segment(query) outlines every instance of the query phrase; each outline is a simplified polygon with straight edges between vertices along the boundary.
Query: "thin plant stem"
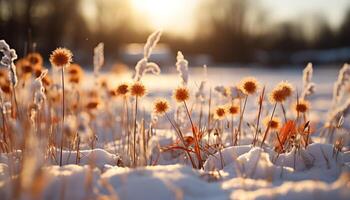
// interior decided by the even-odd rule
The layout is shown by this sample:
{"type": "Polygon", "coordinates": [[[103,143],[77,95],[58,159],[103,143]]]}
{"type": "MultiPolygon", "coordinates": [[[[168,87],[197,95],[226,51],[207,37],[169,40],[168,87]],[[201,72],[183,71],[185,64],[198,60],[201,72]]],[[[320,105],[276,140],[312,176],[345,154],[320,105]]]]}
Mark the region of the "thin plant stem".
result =
{"type": "Polygon", "coordinates": [[[17,117],[17,113],[18,113],[18,118],[20,113],[19,112],[18,105],[17,101],[16,92],[15,88],[13,84],[11,84],[13,93],[12,97],[13,95],[14,104],[15,102],[15,108],[17,109],[13,109],[12,112],[12,118],[13,118],[17,117]]]}
{"type": "Polygon", "coordinates": [[[265,87],[263,87],[262,93],[259,99],[259,108],[257,120],[256,126],[256,130],[255,135],[253,141],[253,146],[255,146],[256,142],[259,129],[259,126],[261,114],[262,110],[263,104],[264,99],[265,87]]]}
{"type": "MultiPolygon", "coordinates": [[[[245,110],[248,97],[248,95],[246,95],[243,106],[243,110],[242,108],[239,122],[238,131],[237,135],[238,134],[239,134],[239,138],[241,138],[242,133],[241,130],[243,118],[245,110]]],[[[236,137],[234,145],[237,145],[238,138],[236,137]]]]}
{"type": "Polygon", "coordinates": [[[195,144],[195,151],[197,155],[198,161],[199,163],[198,168],[202,168],[202,161],[200,153],[199,143],[196,132],[194,125],[192,121],[191,116],[188,109],[186,102],[187,101],[183,101],[185,108],[191,124],[192,130],[193,135],[195,144]]]}
{"type": "Polygon", "coordinates": [[[282,110],[283,114],[285,123],[287,123],[286,111],[284,106],[282,102],[280,103],[282,110]]]}
{"type": "Polygon", "coordinates": [[[208,115],[207,128],[208,132],[209,130],[208,137],[208,145],[210,145],[210,137],[211,133],[210,129],[211,115],[211,105],[212,91],[210,87],[209,97],[208,104],[208,115]]]}
{"type": "MultiPolygon", "coordinates": [[[[185,147],[186,147],[185,142],[183,136],[181,132],[175,125],[171,120],[166,112],[165,115],[168,120],[172,126],[175,130],[178,135],[178,136],[180,140],[184,146],[185,147]]],[[[190,153],[186,151],[185,151],[187,154],[189,158],[193,168],[196,168],[196,165],[195,165],[192,157],[190,153]]]]}
{"type": "Polygon", "coordinates": [[[275,110],[276,110],[277,102],[276,102],[273,109],[270,120],[269,121],[269,122],[265,131],[263,139],[261,143],[260,147],[262,147],[265,141],[270,128],[270,124],[274,116],[275,110]]]}
{"type": "Polygon", "coordinates": [[[137,123],[138,105],[138,98],[136,95],[135,99],[135,103],[134,118],[134,122],[133,137],[133,162],[134,162],[133,164],[135,168],[136,166],[136,134],[137,130],[136,129],[137,123]]]}
{"type": "Polygon", "coordinates": [[[60,166],[62,166],[62,161],[63,149],[64,133],[64,128],[65,112],[65,93],[64,89],[65,91],[64,78],[64,67],[62,67],[61,70],[61,76],[62,92],[62,119],[61,136],[60,153],[60,166]]]}

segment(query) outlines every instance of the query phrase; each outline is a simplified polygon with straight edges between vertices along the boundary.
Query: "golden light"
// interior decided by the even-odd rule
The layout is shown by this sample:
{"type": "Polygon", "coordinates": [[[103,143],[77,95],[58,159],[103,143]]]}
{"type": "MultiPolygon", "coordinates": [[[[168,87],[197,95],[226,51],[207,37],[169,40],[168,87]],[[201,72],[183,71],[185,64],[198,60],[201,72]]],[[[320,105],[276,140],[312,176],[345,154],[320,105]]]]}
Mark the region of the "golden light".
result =
{"type": "Polygon", "coordinates": [[[179,28],[183,32],[187,30],[191,31],[190,28],[193,24],[193,20],[191,20],[193,17],[193,13],[196,2],[196,0],[131,0],[133,8],[142,16],[148,18],[150,25],[154,28],[159,29],[163,29],[170,32],[180,32],[179,28]]]}

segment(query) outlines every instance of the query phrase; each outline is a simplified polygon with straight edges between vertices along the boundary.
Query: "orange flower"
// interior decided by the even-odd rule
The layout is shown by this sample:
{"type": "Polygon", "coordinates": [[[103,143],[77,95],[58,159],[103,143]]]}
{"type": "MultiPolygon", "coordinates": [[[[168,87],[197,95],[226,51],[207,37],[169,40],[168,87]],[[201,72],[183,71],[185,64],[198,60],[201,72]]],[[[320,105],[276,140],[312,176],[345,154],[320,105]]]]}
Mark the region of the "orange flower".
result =
{"type": "Polygon", "coordinates": [[[38,53],[34,52],[35,53],[29,53],[26,57],[26,58],[30,63],[32,66],[37,65],[42,66],[43,62],[43,60],[42,56],[38,53]]]}
{"type": "Polygon", "coordinates": [[[50,56],[50,61],[53,66],[60,67],[65,67],[69,66],[72,61],[72,55],[71,51],[65,48],[56,48],[58,49],[54,50],[50,56]]]}
{"type": "Polygon", "coordinates": [[[269,99],[272,104],[278,102],[276,103],[281,103],[285,101],[286,99],[292,95],[293,91],[293,86],[289,83],[286,81],[282,81],[276,86],[270,94],[270,95],[269,99]]]}
{"type": "Polygon", "coordinates": [[[267,117],[263,120],[264,125],[267,127],[269,126],[270,130],[278,130],[280,128],[281,124],[281,122],[279,118],[275,117],[272,118],[272,120],[269,116],[267,117]]]}
{"type": "Polygon", "coordinates": [[[139,97],[143,97],[146,93],[146,89],[144,85],[140,82],[136,82],[132,84],[130,88],[131,94],[132,96],[139,97]]]}
{"type": "Polygon", "coordinates": [[[119,96],[123,96],[125,97],[129,92],[129,88],[128,84],[124,83],[122,83],[118,85],[116,91],[116,95],[119,96]]]}
{"type": "Polygon", "coordinates": [[[294,104],[294,111],[296,112],[303,113],[307,112],[310,108],[310,103],[308,101],[304,100],[300,99],[302,100],[300,100],[294,104]]]}
{"type": "Polygon", "coordinates": [[[168,101],[165,99],[157,99],[154,103],[154,109],[153,109],[155,114],[162,116],[163,115],[168,111],[170,107],[168,101]]]}
{"type": "Polygon", "coordinates": [[[175,89],[173,93],[173,96],[176,101],[180,103],[188,100],[190,96],[189,94],[189,90],[185,87],[178,87],[180,88],[175,89]]]}
{"type": "Polygon", "coordinates": [[[257,80],[253,77],[247,77],[243,79],[240,84],[240,88],[244,94],[249,95],[253,94],[258,90],[259,84],[257,80]]]}
{"type": "Polygon", "coordinates": [[[235,115],[239,113],[240,109],[239,111],[239,105],[233,104],[228,104],[227,107],[226,105],[227,113],[231,115],[235,115]]]}
{"type": "Polygon", "coordinates": [[[218,106],[215,110],[214,114],[214,118],[218,120],[221,120],[225,118],[226,114],[226,110],[224,106],[218,106]]]}

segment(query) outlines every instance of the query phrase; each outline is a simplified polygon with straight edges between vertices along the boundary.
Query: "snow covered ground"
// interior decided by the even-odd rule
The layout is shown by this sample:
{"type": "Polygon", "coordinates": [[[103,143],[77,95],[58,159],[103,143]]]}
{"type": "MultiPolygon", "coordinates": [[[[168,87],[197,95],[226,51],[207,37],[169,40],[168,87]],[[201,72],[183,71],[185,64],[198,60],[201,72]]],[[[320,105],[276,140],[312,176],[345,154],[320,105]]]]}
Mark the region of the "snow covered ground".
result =
{"type": "MultiPolygon", "coordinates": [[[[77,152],[63,151],[63,166],[59,168],[57,160],[50,160],[49,163],[35,179],[28,178],[33,186],[22,192],[19,199],[132,199],[186,199],[190,200],[203,199],[329,199],[350,199],[350,150],[335,155],[333,144],[311,143],[307,148],[278,155],[271,147],[253,147],[250,143],[227,147],[216,153],[208,156],[204,164],[204,169],[198,170],[191,167],[189,161],[180,156],[177,151],[160,153],[158,147],[172,144],[176,139],[175,133],[169,130],[170,124],[164,125],[161,122],[155,135],[150,138],[148,145],[150,150],[149,159],[157,159],[156,165],[133,168],[123,167],[124,155],[115,153],[120,151],[122,144],[117,141],[111,141],[106,132],[97,132],[99,139],[96,149],[92,150],[85,148],[80,151],[81,157],[77,162],[77,152]]],[[[220,85],[234,85],[244,76],[255,76],[269,90],[282,80],[287,80],[294,84],[296,88],[301,89],[302,85],[302,69],[285,69],[229,68],[216,68],[208,66],[207,89],[220,85]]],[[[312,110],[310,114],[310,119],[315,122],[323,123],[328,110],[332,96],[333,84],[337,77],[338,69],[334,68],[314,68],[313,80],[316,84],[316,93],[312,97],[312,110]]],[[[142,100],[142,108],[146,113],[150,113],[152,108],[151,103],[158,96],[170,98],[172,90],[178,85],[178,75],[169,73],[158,76],[147,75],[142,79],[149,91],[148,96],[142,100]]],[[[20,166],[11,160],[8,155],[2,154],[0,158],[0,199],[9,199],[15,196],[16,186],[9,179],[9,175],[14,171],[19,171],[20,166]]],[[[194,91],[198,89],[200,83],[203,79],[201,67],[190,68],[190,88],[194,91]]],[[[105,74],[110,85],[129,80],[131,74],[118,75],[105,74]]],[[[245,120],[249,121],[255,119],[257,106],[255,103],[249,103],[246,113],[245,120]]],[[[84,88],[92,87],[93,81],[88,81],[93,75],[88,75],[85,79],[84,88]]],[[[345,118],[345,126],[349,125],[349,119],[345,118]]],[[[105,114],[101,113],[101,120],[105,119],[105,114]]],[[[317,141],[318,134],[313,138],[317,141]]],[[[294,113],[287,113],[288,117],[294,113]]],[[[16,153],[21,157],[21,152],[16,153]]],[[[257,101],[252,98],[251,102],[257,101]]]]}

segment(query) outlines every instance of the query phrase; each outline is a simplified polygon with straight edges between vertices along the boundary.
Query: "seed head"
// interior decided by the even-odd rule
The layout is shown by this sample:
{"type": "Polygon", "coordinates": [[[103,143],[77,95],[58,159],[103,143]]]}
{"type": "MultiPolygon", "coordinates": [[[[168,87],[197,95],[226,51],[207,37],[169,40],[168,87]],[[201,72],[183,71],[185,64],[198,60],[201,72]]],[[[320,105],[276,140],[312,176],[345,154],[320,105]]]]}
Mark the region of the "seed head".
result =
{"type": "Polygon", "coordinates": [[[239,105],[238,105],[234,103],[230,104],[229,103],[226,107],[226,109],[227,113],[231,115],[235,115],[239,113],[240,109],[239,111],[239,105]]]}
{"type": "Polygon", "coordinates": [[[190,96],[189,91],[186,87],[178,87],[178,88],[174,90],[173,95],[174,99],[179,103],[181,103],[188,100],[190,96]]]}
{"type": "Polygon", "coordinates": [[[118,85],[115,91],[115,92],[117,96],[121,96],[125,97],[129,92],[129,85],[125,83],[122,83],[118,85]]]}
{"type": "Polygon", "coordinates": [[[132,96],[139,97],[143,97],[146,93],[146,89],[144,85],[140,82],[134,82],[130,87],[130,91],[132,96]]]}
{"type": "Polygon", "coordinates": [[[303,113],[307,112],[310,108],[310,103],[308,101],[304,100],[300,99],[302,100],[300,100],[294,104],[294,111],[296,112],[303,113]]]}
{"type": "Polygon", "coordinates": [[[32,66],[37,65],[38,65],[42,66],[43,62],[43,58],[42,58],[41,54],[34,52],[36,53],[29,53],[26,58],[30,63],[32,66]]]}
{"type": "Polygon", "coordinates": [[[223,120],[225,118],[226,114],[226,110],[224,106],[218,106],[215,110],[214,114],[214,118],[218,120],[223,120]]]}
{"type": "Polygon", "coordinates": [[[275,117],[274,116],[271,120],[270,116],[267,116],[263,121],[263,125],[264,123],[265,127],[268,127],[269,125],[270,130],[278,130],[280,128],[281,124],[281,122],[279,118],[275,117]]]}
{"type": "Polygon", "coordinates": [[[65,48],[56,48],[58,49],[54,50],[50,56],[50,61],[53,66],[61,68],[61,67],[65,67],[69,66],[72,61],[72,55],[71,51],[65,48]]]}
{"type": "Polygon", "coordinates": [[[165,99],[157,99],[154,103],[153,108],[154,106],[153,112],[154,110],[154,113],[160,116],[164,115],[169,109],[170,107],[168,101],[165,99]]]}
{"type": "Polygon", "coordinates": [[[270,95],[269,99],[272,104],[278,102],[276,103],[281,103],[285,101],[286,99],[292,95],[293,91],[293,86],[289,83],[286,81],[282,81],[276,86],[270,94],[270,95]]]}
{"type": "Polygon", "coordinates": [[[259,85],[258,81],[253,77],[247,77],[243,79],[240,84],[240,88],[244,94],[248,95],[255,94],[253,93],[257,92],[259,85]]]}

